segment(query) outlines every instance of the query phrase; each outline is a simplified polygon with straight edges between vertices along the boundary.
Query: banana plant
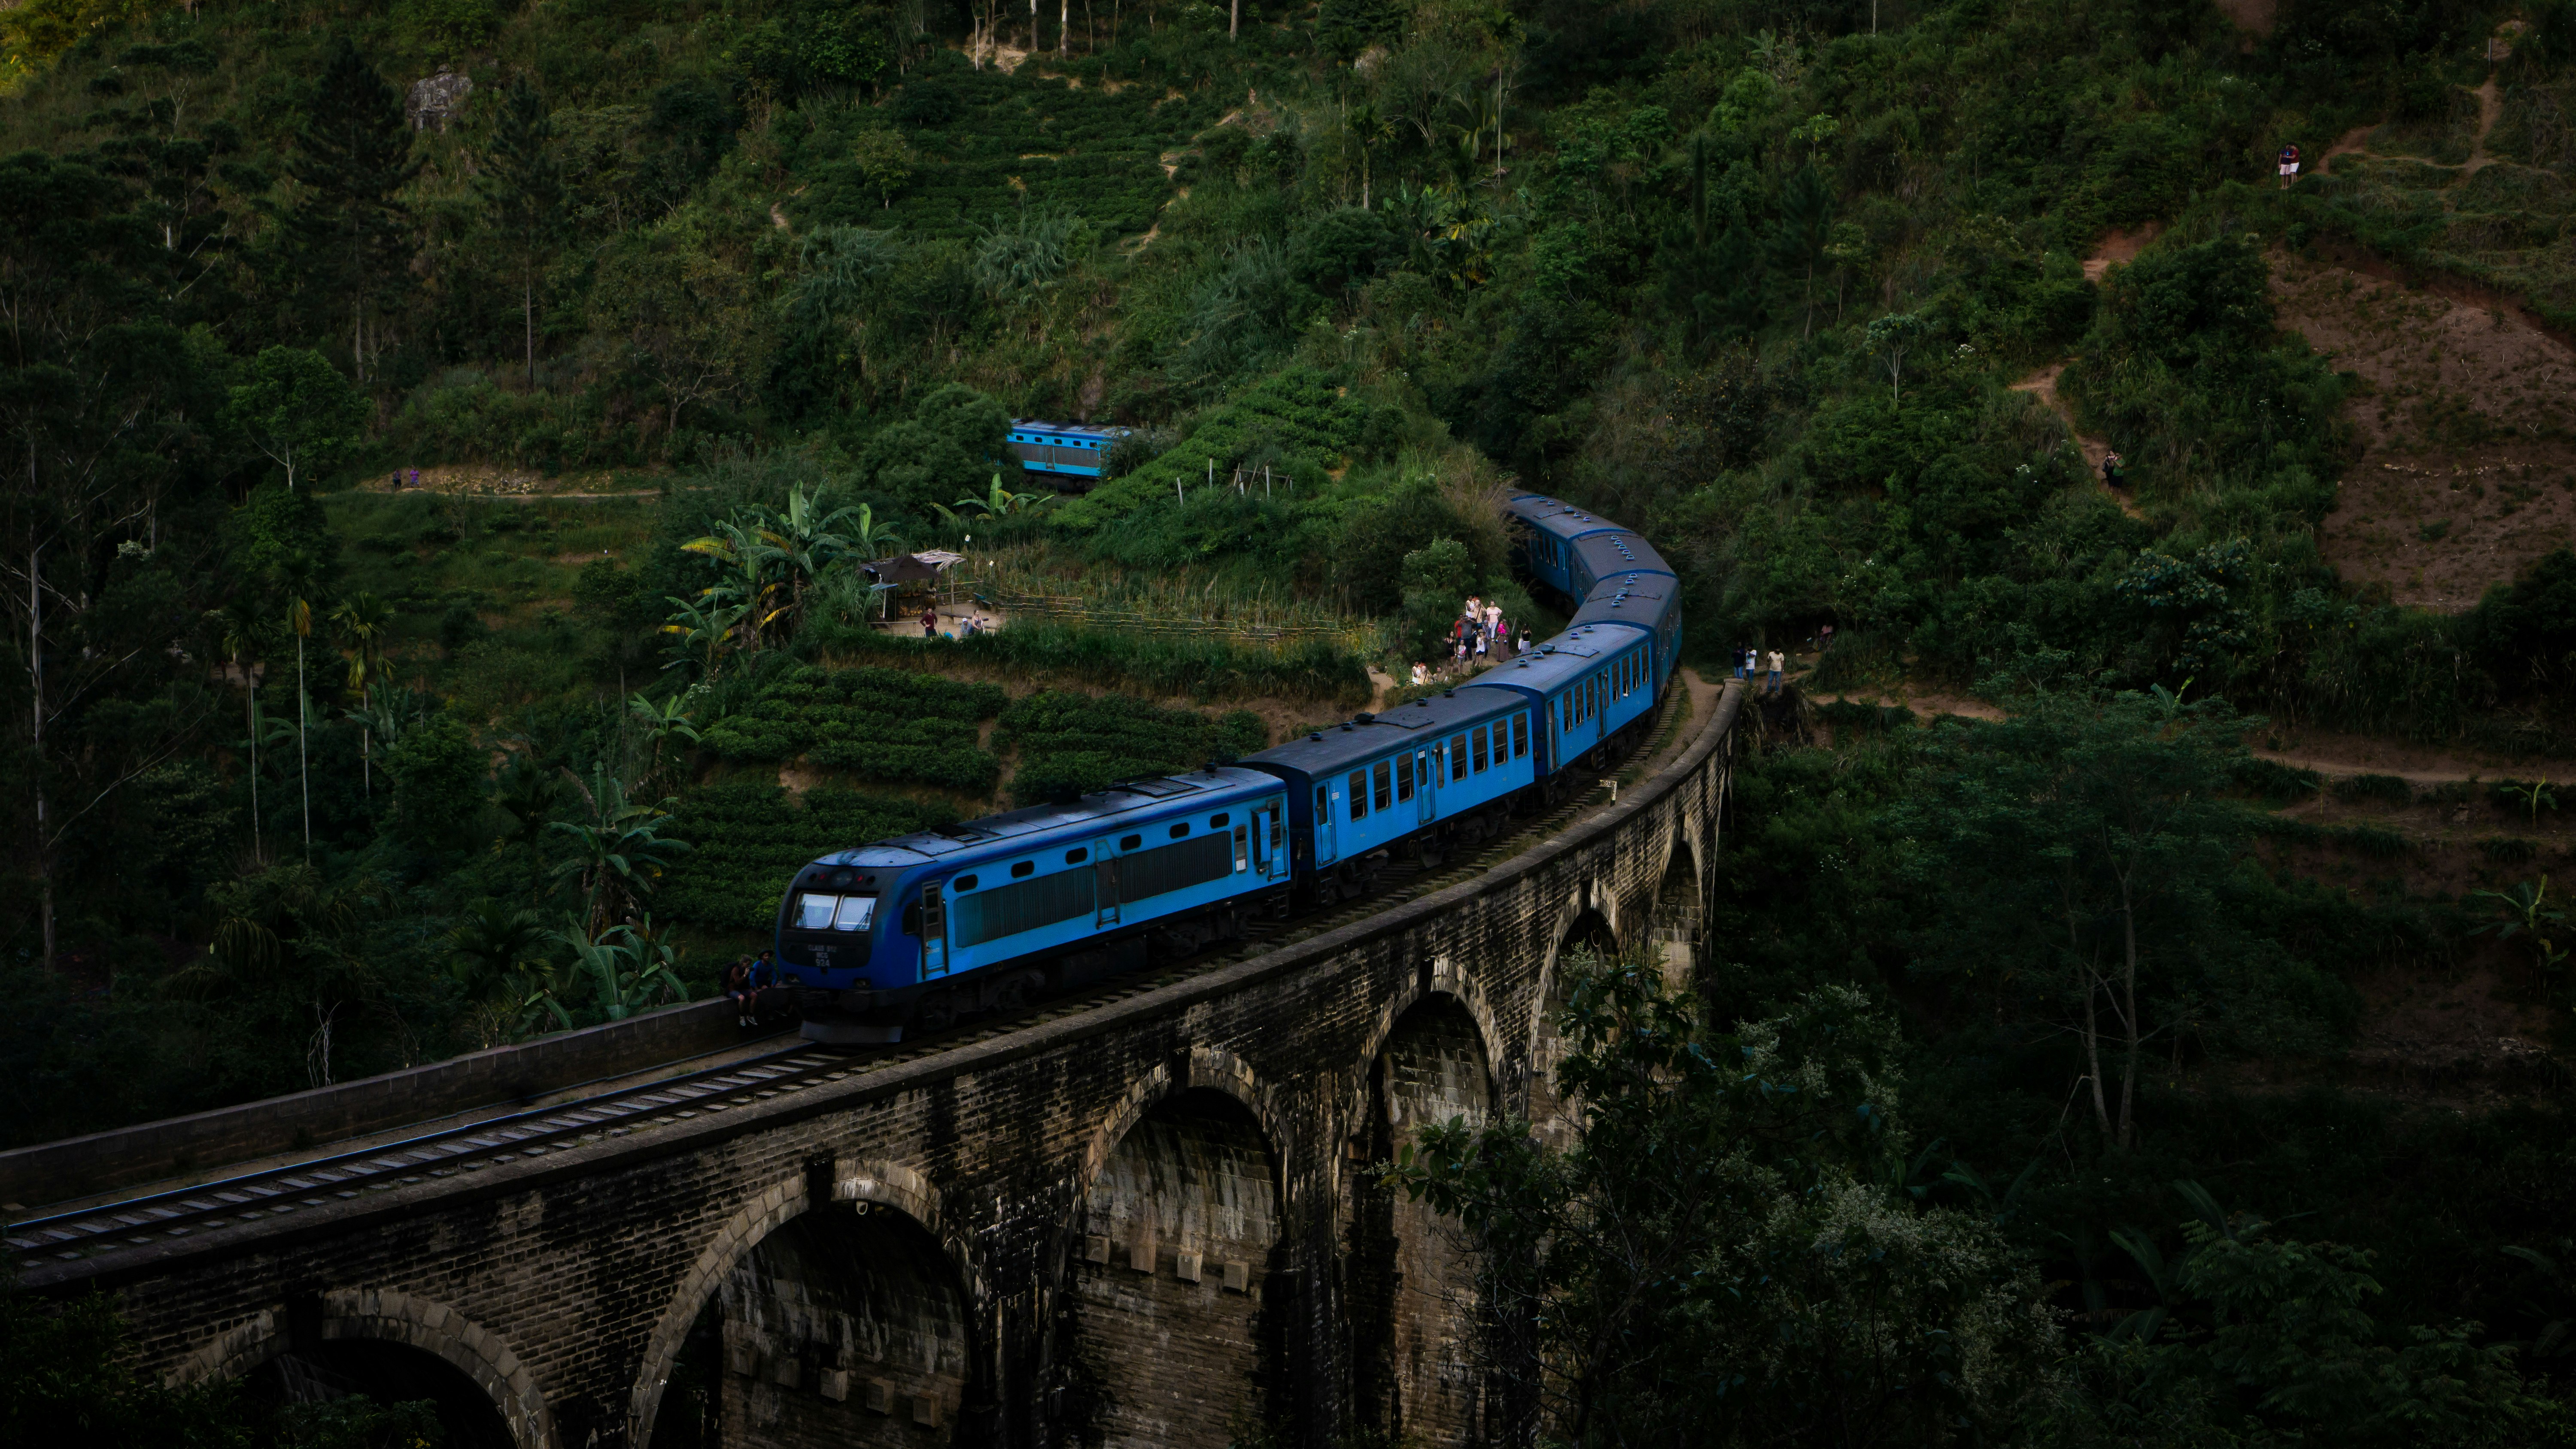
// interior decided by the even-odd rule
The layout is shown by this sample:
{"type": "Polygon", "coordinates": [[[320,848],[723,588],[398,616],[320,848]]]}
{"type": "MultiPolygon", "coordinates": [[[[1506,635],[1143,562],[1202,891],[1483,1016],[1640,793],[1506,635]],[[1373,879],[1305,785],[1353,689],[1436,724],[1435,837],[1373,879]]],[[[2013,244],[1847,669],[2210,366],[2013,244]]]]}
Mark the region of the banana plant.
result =
{"type": "Polygon", "coordinates": [[[992,474],[988,495],[981,499],[970,496],[956,500],[954,508],[933,504],[933,509],[950,525],[961,525],[968,522],[996,521],[1017,514],[1023,514],[1056,500],[1056,495],[1033,492],[1012,492],[1003,485],[1000,472],[992,474]]]}
{"type": "Polygon", "coordinates": [[[2521,935],[2531,936],[2537,974],[2545,980],[2549,972],[2565,960],[2567,953],[2549,940],[2549,931],[2565,922],[2565,912],[2551,906],[2548,895],[2548,876],[2541,876],[2536,886],[2530,881],[2519,882],[2506,891],[2483,890],[2472,893],[2472,898],[2494,901],[2497,918],[2470,931],[2472,935],[2493,934],[2500,943],[2521,935]]]}
{"type": "Polygon", "coordinates": [[[623,926],[592,936],[578,916],[568,916],[564,928],[551,934],[573,952],[573,973],[589,985],[590,1004],[609,1020],[620,1020],[666,1001],[686,999],[686,989],[671,968],[669,955],[638,941],[631,927],[623,926]]]}
{"type": "Polygon", "coordinates": [[[713,679],[719,670],[726,645],[750,606],[732,600],[723,589],[708,589],[694,600],[665,596],[675,610],[659,631],[670,638],[665,647],[671,657],[664,669],[695,667],[702,679],[713,679]]]}
{"type": "Polygon", "coordinates": [[[690,745],[700,744],[701,735],[694,723],[694,716],[685,706],[685,694],[655,702],[640,691],[629,698],[629,715],[640,723],[645,733],[647,748],[646,778],[657,783],[663,782],[663,754],[666,740],[676,737],[690,745]]]}
{"type": "Polygon", "coordinates": [[[585,901],[584,918],[598,931],[625,914],[623,907],[651,893],[655,881],[675,856],[690,851],[690,844],[659,833],[670,817],[671,798],[648,804],[628,799],[626,784],[601,770],[587,784],[567,770],[563,777],[570,780],[588,812],[588,820],[549,822],[547,832],[564,836],[572,843],[572,852],[554,868],[557,880],[576,883],[585,901]]]}

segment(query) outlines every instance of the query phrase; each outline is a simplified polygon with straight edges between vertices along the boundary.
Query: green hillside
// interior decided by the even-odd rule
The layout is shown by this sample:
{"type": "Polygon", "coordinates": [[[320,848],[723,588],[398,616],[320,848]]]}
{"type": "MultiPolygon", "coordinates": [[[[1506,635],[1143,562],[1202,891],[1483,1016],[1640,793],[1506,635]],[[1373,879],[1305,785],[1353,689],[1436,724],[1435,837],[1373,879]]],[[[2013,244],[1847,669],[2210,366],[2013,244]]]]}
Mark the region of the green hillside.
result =
{"type": "Polygon", "coordinates": [[[1697,663],[1755,644],[1791,652],[1807,699],[1746,744],[1696,998],[1672,1018],[1614,977],[1590,1092],[1637,1107],[1625,1148],[1779,1209],[1683,1214],[1573,1160],[1476,1183],[1489,1242],[1565,1207],[1630,1212],[1661,1267],[1555,1252],[1515,1259],[1586,1333],[1593,1442],[2568,1443],[2576,1167],[2563,1130],[2570,991],[2549,770],[2576,757],[2576,552],[2542,528],[2576,492],[2576,443],[2547,410],[2396,384],[2304,332],[2365,278],[2448,298],[2435,352],[2511,331],[2534,395],[2564,396],[2576,316],[2576,4],[2020,0],[1336,0],[1295,8],[1144,1],[1047,15],[946,4],[438,0],[342,5],[32,0],[0,15],[0,604],[7,612],[4,980],[23,1005],[0,1042],[0,1142],[22,1142],[360,1076],[610,1014],[757,944],[784,874],[818,850],[1268,743],[1284,726],[1346,714],[1427,653],[1468,591],[1543,629],[1560,621],[1508,576],[1502,490],[1547,490],[1642,530],[1680,570],[1697,663]],[[2527,566],[2484,563],[2431,515],[2361,520],[2486,592],[2446,613],[2341,573],[2329,523],[2399,413],[2426,489],[2530,529],[2527,566]],[[1009,628],[956,644],[888,634],[858,562],[943,547],[1009,628]],[[996,476],[1010,417],[1128,427],[1099,486],[1057,499],[996,476]],[[2417,991],[2494,1008],[2456,1061],[2380,1071],[2417,991]],[[2385,800],[2277,760],[2314,738],[2403,758],[2385,800]],[[1863,1319],[1931,1333],[1871,1360],[1875,1398],[1833,1377],[1863,1319]],[[1743,1057],[1836,1107],[1812,1123],[1705,1065],[1743,1057]],[[628,976],[575,979],[573,946],[609,943],[628,976]],[[2003,717],[1928,730],[1886,698],[2003,717]],[[1836,1254],[1869,1238],[1892,1276],[1864,1282],[1836,1254]]]}

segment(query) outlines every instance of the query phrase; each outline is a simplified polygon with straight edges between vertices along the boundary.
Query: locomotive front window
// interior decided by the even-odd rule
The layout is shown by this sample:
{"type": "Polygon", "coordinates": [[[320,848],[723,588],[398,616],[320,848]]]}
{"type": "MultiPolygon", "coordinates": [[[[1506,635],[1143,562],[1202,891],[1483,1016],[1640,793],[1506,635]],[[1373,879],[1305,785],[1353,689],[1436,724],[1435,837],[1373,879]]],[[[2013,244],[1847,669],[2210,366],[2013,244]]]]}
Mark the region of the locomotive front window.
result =
{"type": "Polygon", "coordinates": [[[831,927],[840,897],[834,895],[807,893],[800,896],[797,923],[800,930],[825,930],[831,927]]]}
{"type": "Polygon", "coordinates": [[[865,931],[871,927],[876,900],[873,896],[849,895],[841,898],[832,923],[833,929],[840,931],[865,931]]]}

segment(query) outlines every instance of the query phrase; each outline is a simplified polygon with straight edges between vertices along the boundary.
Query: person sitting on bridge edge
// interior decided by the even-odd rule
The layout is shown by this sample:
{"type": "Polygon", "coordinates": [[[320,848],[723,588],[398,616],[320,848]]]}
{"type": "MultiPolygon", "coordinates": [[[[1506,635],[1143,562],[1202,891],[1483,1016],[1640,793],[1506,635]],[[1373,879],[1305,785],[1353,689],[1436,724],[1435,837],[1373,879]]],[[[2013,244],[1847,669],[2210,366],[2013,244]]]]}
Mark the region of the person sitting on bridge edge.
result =
{"type": "Polygon", "coordinates": [[[720,989],[737,1004],[737,1025],[747,1027],[754,1024],[752,1014],[755,989],[752,984],[753,959],[747,956],[740,956],[726,968],[720,981],[720,989]]]}

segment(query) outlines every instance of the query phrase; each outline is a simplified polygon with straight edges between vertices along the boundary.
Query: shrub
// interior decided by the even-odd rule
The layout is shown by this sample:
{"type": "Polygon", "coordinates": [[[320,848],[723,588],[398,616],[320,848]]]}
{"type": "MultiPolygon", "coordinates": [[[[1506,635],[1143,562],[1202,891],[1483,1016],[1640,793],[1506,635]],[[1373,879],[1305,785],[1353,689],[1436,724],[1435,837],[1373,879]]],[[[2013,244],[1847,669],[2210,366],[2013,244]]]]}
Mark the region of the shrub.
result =
{"type": "Polygon", "coordinates": [[[2313,796],[2323,780],[2316,770],[2293,767],[2269,759],[2249,758],[2238,763],[2233,772],[2236,784],[2276,805],[2313,796]]]}
{"type": "Polygon", "coordinates": [[[2524,864],[2535,858],[2538,852],[2537,843],[2527,838],[2498,836],[2482,838],[2478,843],[2480,849],[2489,859],[2499,864],[2514,865],[2524,864]]]}
{"type": "Polygon", "coordinates": [[[998,760],[977,743],[977,722],[1000,711],[1006,696],[998,686],[945,680],[931,675],[876,668],[836,669],[809,666],[793,669],[760,689],[748,706],[724,717],[705,732],[704,747],[725,759],[778,762],[804,755],[817,765],[846,770],[864,779],[925,784],[977,794],[989,793],[998,776],[998,760]]]}
{"type": "Polygon", "coordinates": [[[2336,844],[2371,857],[2385,859],[2403,855],[2412,849],[2412,842],[2402,833],[2372,826],[2349,826],[2333,831],[2331,838],[2336,844]]]}
{"type": "Polygon", "coordinates": [[[955,821],[958,812],[944,804],[873,795],[843,788],[817,787],[794,798],[771,780],[733,780],[698,789],[681,799],[666,833],[694,847],[669,869],[654,897],[657,908],[672,919],[705,928],[732,931],[766,931],[773,925],[780,895],[798,867],[825,853],[955,821]]]}
{"type": "Polygon", "coordinates": [[[1164,708],[1130,696],[1094,696],[1050,690],[1018,701],[1003,713],[995,743],[1019,749],[1021,758],[1010,788],[1015,801],[1023,805],[1069,798],[1121,780],[1183,772],[1259,750],[1267,743],[1266,730],[1256,715],[1238,710],[1215,719],[1191,710],[1164,708]]]}
{"type": "Polygon", "coordinates": [[[1827,702],[1816,707],[1815,714],[1818,719],[1837,731],[1853,730],[1877,731],[1915,723],[1917,718],[1911,709],[1903,705],[1881,706],[1858,701],[1843,700],[1827,702]]]}

